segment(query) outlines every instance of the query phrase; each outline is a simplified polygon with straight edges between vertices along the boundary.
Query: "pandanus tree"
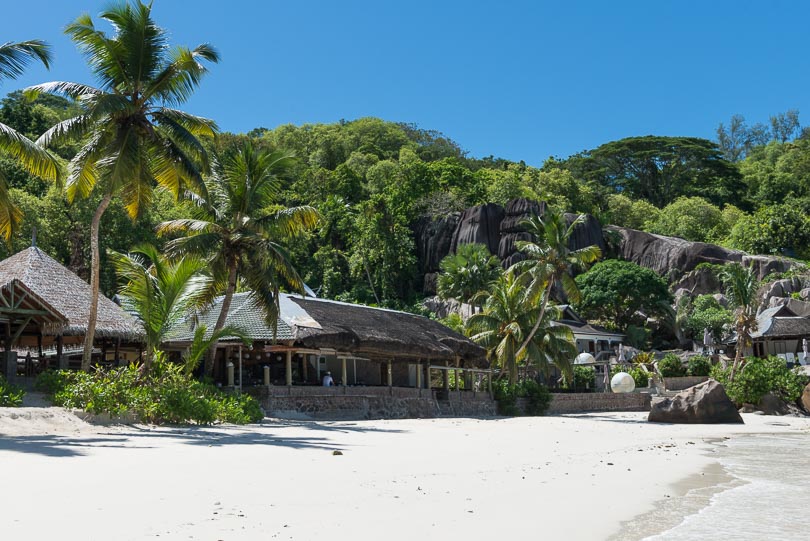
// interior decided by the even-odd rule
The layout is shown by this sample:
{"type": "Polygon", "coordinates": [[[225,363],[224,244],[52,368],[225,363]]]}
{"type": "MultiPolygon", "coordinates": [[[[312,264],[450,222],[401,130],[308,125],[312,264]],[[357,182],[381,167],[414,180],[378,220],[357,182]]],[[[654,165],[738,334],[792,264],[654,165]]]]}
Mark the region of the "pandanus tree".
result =
{"type": "Polygon", "coordinates": [[[528,258],[512,266],[515,271],[525,274],[528,278],[527,297],[540,306],[534,325],[524,338],[519,348],[521,354],[530,344],[545,318],[545,313],[551,297],[553,287],[558,284],[571,302],[579,302],[580,292],[572,276],[573,269],[587,270],[590,264],[598,260],[602,251],[594,245],[574,250],[570,250],[570,240],[576,228],[585,221],[585,215],[580,215],[569,224],[564,214],[549,206],[542,217],[533,216],[521,222],[522,228],[536,240],[528,241],[516,241],[516,247],[528,258]]]}
{"type": "MultiPolygon", "coordinates": [[[[46,151],[8,125],[0,123],[0,154],[11,157],[30,173],[48,180],[58,179],[59,170],[56,160],[46,151]]],[[[13,79],[21,75],[24,69],[31,61],[38,60],[48,68],[51,59],[49,47],[43,42],[36,39],[22,42],[8,42],[0,44],[0,83],[4,79],[13,79]]],[[[12,235],[22,216],[21,212],[14,204],[10,197],[5,177],[0,171],[0,235],[6,242],[10,241],[12,235]]]]}
{"type": "Polygon", "coordinates": [[[180,47],[169,48],[168,33],[152,20],[151,4],[118,2],[100,14],[100,18],[113,26],[113,33],[109,35],[96,27],[90,15],[81,15],[64,30],[83,54],[100,85],[96,87],[70,82],[48,82],[27,89],[32,93],[43,92],[61,95],[76,100],[81,109],[80,114],[57,124],[43,134],[36,143],[46,147],[67,141],[79,141],[82,147],[69,163],[66,184],[68,201],[98,193],[100,200],[91,222],[90,231],[92,296],[82,366],[86,371],[89,367],[96,324],[99,289],[99,229],[102,217],[114,197],[120,196],[129,214],[134,220],[150,201],[155,185],[179,197],[187,188],[204,194],[206,189],[200,173],[208,166],[207,154],[199,138],[213,136],[217,127],[213,121],[186,113],[176,108],[190,97],[207,71],[206,63],[219,61],[218,53],[206,43],[191,49],[180,47]]]}
{"type": "MultiPolygon", "coordinates": [[[[284,207],[281,203],[282,182],[279,176],[287,171],[293,159],[288,152],[257,149],[249,142],[226,152],[214,167],[214,172],[206,181],[206,197],[194,196],[191,202],[192,218],[163,222],[158,228],[159,234],[183,234],[167,243],[167,249],[174,254],[194,254],[207,260],[220,291],[224,292],[221,310],[213,331],[217,332],[225,325],[231,302],[240,280],[251,293],[254,301],[265,313],[266,321],[275,328],[278,312],[278,294],[282,286],[303,293],[304,283],[291,261],[284,243],[317,226],[319,213],[311,206],[284,207]]],[[[213,369],[213,356],[206,356],[205,373],[210,374],[213,369]]]]}
{"type": "MultiPolygon", "coordinates": [[[[144,328],[146,337],[146,353],[143,370],[148,371],[155,352],[167,338],[170,332],[187,319],[197,310],[203,308],[208,303],[211,279],[207,272],[207,261],[191,256],[171,259],[163,255],[153,245],[142,245],[125,254],[111,251],[110,256],[122,285],[119,291],[124,307],[136,314],[144,328]]],[[[204,325],[196,328],[193,344],[189,351],[189,370],[193,370],[196,361],[195,354],[199,348],[209,340],[204,325]]],[[[215,338],[223,336],[236,336],[248,343],[242,331],[236,328],[223,328],[215,338]]]]}
{"type": "Polygon", "coordinates": [[[725,286],[728,300],[731,306],[734,306],[733,325],[737,338],[736,351],[729,380],[733,382],[734,378],[742,363],[745,348],[750,347],[752,343],[752,333],[757,330],[757,292],[759,284],[753,270],[736,263],[725,266],[721,274],[721,279],[725,286]]]}
{"type": "Polygon", "coordinates": [[[528,274],[519,275],[513,272],[506,272],[493,283],[484,304],[482,312],[472,315],[467,322],[467,329],[473,340],[487,349],[491,358],[509,378],[510,385],[516,385],[520,363],[536,366],[539,371],[547,376],[550,364],[557,366],[567,380],[571,378],[571,362],[576,353],[572,331],[566,327],[553,325],[552,320],[559,315],[554,308],[546,311],[534,335],[525,347],[521,347],[538,317],[540,309],[531,297],[527,295],[528,274]]]}

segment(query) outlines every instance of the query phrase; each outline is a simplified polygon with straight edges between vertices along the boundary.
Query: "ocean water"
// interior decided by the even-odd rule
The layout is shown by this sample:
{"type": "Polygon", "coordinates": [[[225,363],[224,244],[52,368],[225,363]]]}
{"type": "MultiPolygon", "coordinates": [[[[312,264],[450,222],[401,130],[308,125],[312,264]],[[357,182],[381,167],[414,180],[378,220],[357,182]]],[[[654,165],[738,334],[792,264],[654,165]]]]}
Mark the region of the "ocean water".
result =
{"type": "MultiPolygon", "coordinates": [[[[719,484],[690,490],[685,496],[660,509],[661,524],[669,528],[659,534],[645,537],[643,541],[688,541],[723,538],[738,541],[797,541],[810,539],[810,435],[756,435],[734,438],[722,443],[718,451],[718,457],[725,472],[718,474],[719,484]],[[677,524],[671,519],[676,516],[685,517],[677,524]]],[[[647,518],[655,523],[655,513],[647,518]]]]}

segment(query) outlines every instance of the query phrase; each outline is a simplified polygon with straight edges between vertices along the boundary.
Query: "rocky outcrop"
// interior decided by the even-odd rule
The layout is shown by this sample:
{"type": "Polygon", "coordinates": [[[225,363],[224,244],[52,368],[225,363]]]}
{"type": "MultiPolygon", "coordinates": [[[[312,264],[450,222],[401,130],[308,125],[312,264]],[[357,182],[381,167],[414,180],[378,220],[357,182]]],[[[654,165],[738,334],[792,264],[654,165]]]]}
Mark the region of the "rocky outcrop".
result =
{"type": "Polygon", "coordinates": [[[802,394],[800,398],[800,403],[804,410],[810,415],[810,383],[804,389],[802,394]]]}
{"type": "Polygon", "coordinates": [[[692,424],[744,423],[734,404],[729,398],[722,385],[715,380],[711,379],[705,382],[678,393],[673,397],[660,398],[653,401],[648,419],[649,422],[692,424]]]}
{"type": "Polygon", "coordinates": [[[795,299],[788,297],[771,297],[766,304],[761,305],[761,310],[764,309],[782,306],[786,306],[799,317],[806,317],[810,316],[810,302],[795,299]]]}
{"type": "Polygon", "coordinates": [[[469,208],[462,213],[452,236],[450,247],[450,252],[455,252],[458,244],[477,243],[485,245],[491,253],[496,254],[500,240],[500,230],[501,222],[504,218],[504,209],[499,205],[490,203],[469,208]]]}
{"type": "Polygon", "coordinates": [[[787,403],[774,393],[770,392],[762,396],[762,397],[757,405],[757,410],[762,412],[766,415],[784,415],[789,413],[789,409],[787,403]]]}
{"type": "Polygon", "coordinates": [[[673,291],[685,290],[691,296],[695,296],[707,294],[718,291],[722,289],[721,284],[716,272],[712,268],[697,268],[687,273],[675,282],[672,286],[673,291]]]}
{"type": "Polygon", "coordinates": [[[423,306],[435,314],[437,318],[446,318],[452,313],[457,313],[466,321],[474,312],[474,307],[468,304],[459,302],[453,299],[442,299],[437,296],[433,296],[427,298],[422,301],[423,306]]]}
{"type": "Polygon", "coordinates": [[[614,255],[653,270],[670,281],[678,280],[701,263],[724,264],[734,262],[753,267],[760,279],[773,272],[784,272],[790,269],[793,264],[789,259],[771,256],[752,256],[740,251],[732,250],[716,245],[653,234],[627,228],[609,225],[604,228],[607,240],[616,252],[614,255]]]}
{"type": "Polygon", "coordinates": [[[452,213],[435,219],[427,217],[420,218],[414,226],[417,257],[420,273],[433,273],[439,271],[439,263],[450,251],[453,236],[459,222],[460,213],[452,213]]]}

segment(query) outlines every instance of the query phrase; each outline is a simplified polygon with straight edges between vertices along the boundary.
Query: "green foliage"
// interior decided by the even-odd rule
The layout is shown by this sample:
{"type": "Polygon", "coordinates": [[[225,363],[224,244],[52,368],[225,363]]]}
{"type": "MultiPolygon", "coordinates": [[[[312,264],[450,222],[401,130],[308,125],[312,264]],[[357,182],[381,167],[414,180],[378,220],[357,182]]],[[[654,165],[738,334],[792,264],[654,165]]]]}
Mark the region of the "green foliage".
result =
{"type": "Polygon", "coordinates": [[[0,407],[18,407],[22,406],[23,400],[25,393],[24,389],[15,385],[10,384],[2,374],[0,374],[0,407]]]}
{"type": "Polygon", "coordinates": [[[510,385],[507,379],[498,379],[493,382],[493,393],[498,406],[498,414],[509,416],[518,416],[522,414],[529,416],[541,416],[548,410],[552,397],[547,387],[532,380],[522,381],[514,385],[510,385]],[[518,398],[526,398],[525,411],[521,411],[516,404],[518,398]]]}
{"type": "Polygon", "coordinates": [[[803,258],[810,258],[810,252],[807,247],[810,243],[810,219],[802,209],[793,204],[786,203],[759,208],[753,215],[740,218],[731,230],[728,241],[729,247],[757,254],[768,254],[792,256],[803,258]]]}
{"type": "Polygon", "coordinates": [[[638,349],[642,349],[648,346],[650,339],[650,332],[646,327],[639,325],[628,325],[624,331],[625,332],[627,344],[638,349]]]}
{"type": "Polygon", "coordinates": [[[573,382],[567,387],[576,392],[593,391],[595,388],[595,371],[593,367],[589,366],[574,365],[573,370],[573,382]]]}
{"type": "Polygon", "coordinates": [[[702,242],[709,242],[719,236],[724,238],[725,224],[721,210],[716,206],[701,197],[680,197],[662,209],[655,220],[650,220],[647,224],[647,230],[653,233],[670,236],[679,237],[688,240],[702,242]]]}
{"type": "Polygon", "coordinates": [[[666,306],[672,301],[666,282],[653,271],[631,262],[616,260],[605,260],[593,266],[591,270],[576,277],[575,281],[581,293],[581,300],[575,304],[575,309],[583,316],[588,319],[611,322],[620,329],[625,330],[631,324],[644,325],[644,318],[639,316],[637,312],[642,311],[646,316],[660,316],[666,314],[666,306]]]}
{"type": "Polygon", "coordinates": [[[445,318],[439,319],[438,321],[449,328],[463,335],[466,332],[465,323],[462,318],[458,313],[451,313],[445,318]]]}
{"type": "Polygon", "coordinates": [[[646,230],[649,223],[656,223],[661,212],[662,211],[644,199],[635,200],[623,194],[611,194],[607,196],[607,210],[603,216],[604,223],[640,230],[646,230]]]}
{"type": "Polygon", "coordinates": [[[689,358],[687,365],[687,376],[709,376],[712,369],[712,363],[708,357],[697,355],[689,358]]]}
{"type": "Polygon", "coordinates": [[[502,269],[499,259],[491,254],[484,244],[460,244],[457,249],[456,253],[446,256],[440,263],[441,272],[437,280],[437,293],[442,298],[452,298],[464,303],[473,303],[476,296],[486,290],[502,274],[502,269]]]}
{"type": "Polygon", "coordinates": [[[746,404],[757,404],[765,394],[772,392],[789,403],[795,402],[800,396],[809,379],[795,369],[788,369],[785,361],[777,357],[761,358],[748,358],[731,383],[731,368],[724,368],[719,364],[714,366],[711,371],[711,376],[723,385],[730,398],[738,405],[746,404]]]}
{"type": "Polygon", "coordinates": [[[722,307],[716,299],[711,295],[700,295],[693,299],[687,300],[683,307],[678,307],[684,311],[685,320],[682,326],[688,335],[695,339],[702,341],[704,331],[706,328],[710,329],[715,339],[721,337],[724,330],[732,324],[733,320],[733,315],[731,311],[722,307]]]}
{"type": "Polygon", "coordinates": [[[105,413],[115,416],[130,413],[134,414],[140,422],[159,424],[202,424],[225,423],[245,424],[260,421],[264,416],[256,400],[247,395],[226,393],[209,384],[198,381],[185,374],[183,366],[166,362],[158,355],[148,375],[144,376],[138,366],[132,365],[107,371],[100,369],[90,373],[73,371],[45,372],[37,380],[37,388],[49,393],[57,406],[82,409],[95,414],[105,413]]]}
{"type": "Polygon", "coordinates": [[[646,388],[649,384],[649,373],[642,368],[639,363],[629,368],[618,366],[611,369],[611,377],[620,372],[626,372],[632,376],[636,388],[646,388]]]}
{"type": "Polygon", "coordinates": [[[659,361],[657,366],[661,376],[665,378],[676,377],[682,377],[686,375],[686,370],[681,360],[677,355],[671,353],[665,355],[664,358],[659,361]]]}
{"type": "Polygon", "coordinates": [[[615,193],[621,193],[635,199],[643,199],[660,208],[681,196],[700,196],[717,205],[740,197],[745,189],[740,174],[734,166],[725,160],[716,144],[704,139],[689,137],[644,136],[627,138],[607,143],[593,150],[573,156],[559,165],[572,171],[575,177],[600,184],[615,193]]]}

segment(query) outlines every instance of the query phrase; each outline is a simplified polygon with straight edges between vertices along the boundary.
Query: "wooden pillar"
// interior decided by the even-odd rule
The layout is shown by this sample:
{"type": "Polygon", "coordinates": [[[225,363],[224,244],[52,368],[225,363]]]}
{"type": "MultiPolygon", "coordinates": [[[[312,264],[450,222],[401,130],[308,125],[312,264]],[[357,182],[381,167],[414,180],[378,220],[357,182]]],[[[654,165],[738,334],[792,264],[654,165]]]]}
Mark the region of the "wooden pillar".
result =
{"type": "Polygon", "coordinates": [[[286,353],[286,364],[285,369],[286,383],[287,387],[292,386],[292,351],[288,350],[286,353]]]}
{"type": "Polygon", "coordinates": [[[341,381],[343,386],[346,387],[348,378],[347,375],[347,361],[346,357],[342,357],[344,358],[341,358],[341,381]]]}
{"type": "Polygon", "coordinates": [[[393,378],[392,367],[393,363],[391,359],[390,358],[387,362],[387,385],[390,387],[394,386],[393,385],[393,378]]]}
{"type": "Polygon", "coordinates": [[[117,338],[115,344],[114,354],[115,360],[115,364],[116,366],[120,366],[120,342],[121,342],[120,338],[117,338]]]}
{"type": "Polygon", "coordinates": [[[487,381],[488,391],[491,399],[494,397],[492,387],[492,371],[491,368],[489,372],[487,375],[487,381]]]}
{"type": "Polygon", "coordinates": [[[422,386],[422,373],[421,361],[418,361],[416,365],[416,387],[421,390],[422,386]]]}
{"type": "Polygon", "coordinates": [[[302,374],[304,382],[308,382],[308,362],[307,358],[305,354],[303,354],[302,356],[301,354],[303,366],[302,369],[302,374]]]}
{"type": "Polygon", "coordinates": [[[460,395],[461,390],[459,378],[460,378],[460,372],[459,368],[460,364],[459,356],[455,356],[455,366],[456,368],[454,372],[455,380],[455,389],[460,395]]]}
{"type": "Polygon", "coordinates": [[[42,338],[42,333],[40,332],[37,337],[38,355],[38,365],[41,370],[47,367],[45,362],[43,358],[42,338]]]}
{"type": "Polygon", "coordinates": [[[429,390],[430,388],[431,390],[431,384],[430,363],[430,359],[428,359],[425,364],[425,388],[429,390]]]}
{"type": "MultiPolygon", "coordinates": [[[[443,389],[447,392],[449,392],[449,370],[442,370],[443,385],[443,389]]],[[[445,361],[445,367],[449,369],[449,361],[445,361]]]]}
{"type": "Polygon", "coordinates": [[[239,387],[240,391],[242,390],[243,380],[243,375],[242,352],[242,347],[241,344],[238,348],[238,357],[239,379],[239,387]]]}

